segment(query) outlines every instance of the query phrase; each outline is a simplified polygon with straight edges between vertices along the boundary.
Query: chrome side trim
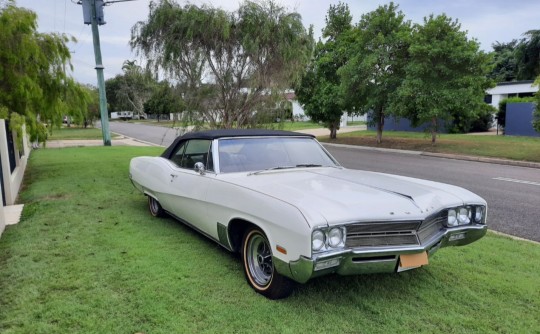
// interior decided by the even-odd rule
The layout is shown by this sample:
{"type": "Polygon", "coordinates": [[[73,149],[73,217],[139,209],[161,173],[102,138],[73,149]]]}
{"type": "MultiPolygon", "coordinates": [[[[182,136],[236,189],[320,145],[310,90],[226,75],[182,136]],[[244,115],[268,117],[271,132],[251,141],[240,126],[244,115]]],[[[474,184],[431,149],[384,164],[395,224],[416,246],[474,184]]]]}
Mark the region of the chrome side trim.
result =
{"type": "Polygon", "coordinates": [[[228,235],[228,231],[226,226],[218,222],[217,224],[217,228],[219,243],[225,248],[230,251],[233,251],[228,235]]]}
{"type": "Polygon", "coordinates": [[[217,243],[222,246],[228,250],[220,241],[207,233],[203,231],[187,221],[181,218],[166,210],[165,211],[166,213],[178,221],[187,226],[198,232],[209,239],[217,243]]]}

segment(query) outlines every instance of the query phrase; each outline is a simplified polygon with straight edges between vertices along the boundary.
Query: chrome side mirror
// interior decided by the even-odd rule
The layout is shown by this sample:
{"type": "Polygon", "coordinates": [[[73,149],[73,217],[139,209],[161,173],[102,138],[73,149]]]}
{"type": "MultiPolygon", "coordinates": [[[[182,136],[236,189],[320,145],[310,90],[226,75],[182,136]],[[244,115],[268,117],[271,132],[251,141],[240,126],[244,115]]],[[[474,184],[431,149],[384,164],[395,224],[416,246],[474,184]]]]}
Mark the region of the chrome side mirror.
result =
{"type": "Polygon", "coordinates": [[[196,162],[194,166],[194,170],[200,174],[201,175],[205,175],[205,167],[203,163],[201,162],[196,162]]]}

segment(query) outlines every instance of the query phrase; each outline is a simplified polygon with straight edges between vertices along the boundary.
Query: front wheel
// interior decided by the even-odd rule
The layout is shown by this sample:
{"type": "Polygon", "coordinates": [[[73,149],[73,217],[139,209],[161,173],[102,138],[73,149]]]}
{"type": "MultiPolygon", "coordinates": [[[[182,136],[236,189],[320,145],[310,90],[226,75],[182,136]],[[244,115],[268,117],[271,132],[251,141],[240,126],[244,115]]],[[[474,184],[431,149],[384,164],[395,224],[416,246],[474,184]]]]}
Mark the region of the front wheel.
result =
{"type": "Polygon", "coordinates": [[[147,195],[148,199],[149,210],[152,216],[157,217],[163,217],[164,215],[164,211],[159,202],[154,198],[150,196],[148,196],[147,195]]]}
{"type": "Polygon", "coordinates": [[[293,289],[293,282],[286,277],[280,274],[275,270],[272,259],[272,251],[268,240],[262,231],[256,228],[252,228],[246,232],[243,239],[242,248],[242,256],[246,278],[251,287],[257,292],[270,299],[279,299],[284,298],[290,295],[293,289]]]}

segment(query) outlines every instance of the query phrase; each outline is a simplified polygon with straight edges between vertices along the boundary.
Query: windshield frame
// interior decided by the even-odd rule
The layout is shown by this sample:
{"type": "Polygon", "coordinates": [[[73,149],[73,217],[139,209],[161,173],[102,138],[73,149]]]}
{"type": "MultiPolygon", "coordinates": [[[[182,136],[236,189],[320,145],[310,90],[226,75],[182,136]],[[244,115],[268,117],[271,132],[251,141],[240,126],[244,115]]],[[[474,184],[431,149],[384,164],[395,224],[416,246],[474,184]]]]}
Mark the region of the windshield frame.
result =
{"type": "Polygon", "coordinates": [[[286,169],[322,167],[341,168],[339,163],[316,139],[310,136],[246,136],[244,137],[223,137],[215,140],[215,145],[213,145],[214,165],[215,172],[220,174],[241,173],[256,174],[261,171],[286,169]],[[233,163],[234,167],[230,163],[231,152],[224,151],[224,148],[236,141],[242,148],[234,154],[240,156],[240,152],[250,145],[266,145],[281,145],[284,151],[279,154],[287,153],[286,161],[271,160],[261,161],[256,158],[267,158],[272,156],[267,149],[255,152],[258,156],[254,156],[253,147],[251,148],[252,152],[242,152],[242,157],[250,160],[240,166],[233,163]],[[318,157],[316,156],[307,160],[306,159],[294,160],[290,154],[295,148],[287,145],[303,144],[306,145],[315,145],[306,148],[314,149],[313,153],[318,153],[318,157]],[[229,157],[229,165],[225,166],[226,152],[229,157]],[[246,146],[246,140],[255,143],[246,146]]]}

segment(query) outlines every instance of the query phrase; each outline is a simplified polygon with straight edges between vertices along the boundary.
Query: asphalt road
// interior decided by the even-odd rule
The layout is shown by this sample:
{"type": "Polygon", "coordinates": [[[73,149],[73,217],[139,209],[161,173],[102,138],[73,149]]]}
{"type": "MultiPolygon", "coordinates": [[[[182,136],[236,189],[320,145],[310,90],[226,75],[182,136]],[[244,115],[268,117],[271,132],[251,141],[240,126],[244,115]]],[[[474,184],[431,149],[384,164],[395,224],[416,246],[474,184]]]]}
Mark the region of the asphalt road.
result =
{"type": "Polygon", "coordinates": [[[332,147],[326,146],[332,155],[345,167],[413,177],[456,185],[467,189],[483,197],[488,202],[488,225],[490,229],[516,236],[540,242],[540,169],[448,159],[406,154],[372,151],[354,148],[332,147]]]}
{"type": "MultiPolygon", "coordinates": [[[[490,229],[512,235],[540,242],[540,169],[521,167],[430,157],[414,154],[375,151],[363,149],[332,146],[326,146],[333,156],[345,167],[413,177],[451,184],[466,188],[486,199],[488,206],[488,225],[490,229]]],[[[165,146],[170,145],[176,136],[174,129],[127,123],[110,122],[111,131],[149,142],[165,146]]]]}
{"type": "Polygon", "coordinates": [[[116,121],[109,123],[110,131],[147,142],[163,146],[169,146],[177,136],[182,134],[182,132],[170,127],[153,126],[141,124],[116,121]]]}

